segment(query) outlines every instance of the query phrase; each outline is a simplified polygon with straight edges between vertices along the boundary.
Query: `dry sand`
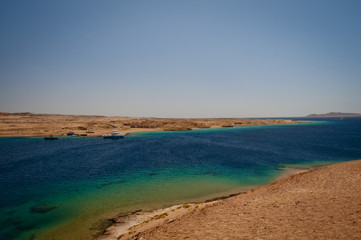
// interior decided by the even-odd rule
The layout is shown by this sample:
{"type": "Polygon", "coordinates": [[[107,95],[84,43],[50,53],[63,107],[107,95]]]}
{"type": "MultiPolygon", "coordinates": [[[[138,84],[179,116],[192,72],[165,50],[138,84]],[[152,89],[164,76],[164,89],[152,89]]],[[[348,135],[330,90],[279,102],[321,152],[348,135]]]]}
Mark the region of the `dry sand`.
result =
{"type": "Polygon", "coordinates": [[[273,183],[231,198],[205,204],[195,204],[175,207],[155,212],[151,215],[139,217],[141,224],[130,228],[125,234],[121,235],[122,231],[115,231],[118,223],[108,229],[107,234],[98,239],[361,239],[361,160],[335,164],[296,174],[273,183]]]}
{"type": "Polygon", "coordinates": [[[89,136],[100,136],[104,134],[108,134],[114,131],[118,131],[124,134],[135,132],[158,131],[178,131],[191,130],[197,128],[232,127],[237,126],[262,125],[299,123],[305,121],[297,121],[281,119],[251,119],[229,118],[211,118],[207,119],[203,118],[195,119],[177,118],[155,118],[113,117],[85,115],[71,115],[49,114],[21,113],[0,113],[0,136],[45,136],[51,134],[58,136],[66,135],[66,132],[73,131],[77,134],[86,134],[89,136]]]}

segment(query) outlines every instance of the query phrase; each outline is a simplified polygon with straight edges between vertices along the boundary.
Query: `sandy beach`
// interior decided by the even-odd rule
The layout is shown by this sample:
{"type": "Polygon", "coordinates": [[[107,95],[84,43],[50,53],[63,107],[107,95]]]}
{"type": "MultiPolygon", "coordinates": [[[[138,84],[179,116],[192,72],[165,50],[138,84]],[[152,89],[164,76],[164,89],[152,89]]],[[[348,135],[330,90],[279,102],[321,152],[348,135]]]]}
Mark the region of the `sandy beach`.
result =
{"type": "Polygon", "coordinates": [[[114,224],[106,230],[104,235],[97,239],[105,239],[361,239],[361,160],[339,163],[307,171],[303,171],[269,184],[226,199],[205,203],[199,203],[180,205],[147,213],[136,212],[132,216],[120,217],[113,219],[114,224]],[[136,226],[131,226],[128,222],[132,222],[136,226]]]}
{"type": "Polygon", "coordinates": [[[159,131],[185,131],[200,128],[213,128],[260,125],[287,124],[306,122],[286,119],[255,119],[233,118],[145,118],[125,117],[111,116],[113,117],[90,115],[72,115],[50,114],[24,113],[0,113],[0,136],[45,136],[51,134],[57,136],[64,136],[72,130],[75,134],[91,136],[100,136],[104,134],[108,134],[114,131],[118,131],[124,134],[136,132],[159,131]]]}

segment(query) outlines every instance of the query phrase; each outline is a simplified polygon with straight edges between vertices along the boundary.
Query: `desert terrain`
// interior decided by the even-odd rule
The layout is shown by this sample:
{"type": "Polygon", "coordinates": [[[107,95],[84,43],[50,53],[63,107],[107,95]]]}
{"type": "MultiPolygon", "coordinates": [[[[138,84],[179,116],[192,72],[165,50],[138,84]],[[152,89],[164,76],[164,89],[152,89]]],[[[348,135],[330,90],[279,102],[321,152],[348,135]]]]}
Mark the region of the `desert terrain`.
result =
{"type": "Polygon", "coordinates": [[[184,131],[199,128],[234,127],[237,126],[260,125],[283,124],[298,123],[302,121],[298,121],[279,119],[254,119],[232,118],[183,118],[142,118],[109,116],[83,115],[71,115],[49,114],[23,113],[0,113],[0,136],[44,136],[49,135],[62,136],[71,131],[78,135],[97,136],[110,133],[114,130],[124,134],[134,132],[157,131],[184,131]]]}

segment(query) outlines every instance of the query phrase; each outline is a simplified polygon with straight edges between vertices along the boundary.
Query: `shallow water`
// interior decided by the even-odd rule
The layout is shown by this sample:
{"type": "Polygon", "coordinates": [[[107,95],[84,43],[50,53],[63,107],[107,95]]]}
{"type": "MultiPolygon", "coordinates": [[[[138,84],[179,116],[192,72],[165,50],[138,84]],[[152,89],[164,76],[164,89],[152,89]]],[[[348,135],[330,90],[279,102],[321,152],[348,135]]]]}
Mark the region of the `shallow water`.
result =
{"type": "Polygon", "coordinates": [[[361,159],[361,118],[346,118],[344,119],[328,119],[317,122],[293,125],[259,126],[213,129],[206,129],[184,132],[161,132],[136,134],[119,140],[111,140],[99,138],[64,138],[54,141],[45,141],[41,138],[0,138],[0,189],[2,193],[0,200],[0,239],[20,239],[57,237],[57,239],[75,239],[88,238],[99,230],[105,223],[104,219],[123,213],[140,209],[152,209],[197,199],[204,199],[208,196],[236,190],[246,186],[255,186],[269,183],[282,173],[283,166],[289,164],[307,165],[314,164],[322,165],[334,162],[361,159]]]}

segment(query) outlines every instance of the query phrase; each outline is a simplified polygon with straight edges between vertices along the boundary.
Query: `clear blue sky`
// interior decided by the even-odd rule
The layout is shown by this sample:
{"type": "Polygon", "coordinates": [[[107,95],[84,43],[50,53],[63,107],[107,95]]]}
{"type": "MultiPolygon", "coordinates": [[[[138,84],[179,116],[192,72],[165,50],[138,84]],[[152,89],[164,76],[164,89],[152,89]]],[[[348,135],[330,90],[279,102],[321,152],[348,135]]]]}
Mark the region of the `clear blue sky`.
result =
{"type": "Polygon", "coordinates": [[[265,117],[302,116],[311,113],[323,113],[331,111],[361,112],[361,1],[335,0],[287,0],[283,1],[261,0],[206,0],[143,0],[116,1],[108,0],[60,0],[56,1],[40,0],[0,0],[0,112],[20,112],[24,111],[50,113],[169,117],[265,117]]]}

